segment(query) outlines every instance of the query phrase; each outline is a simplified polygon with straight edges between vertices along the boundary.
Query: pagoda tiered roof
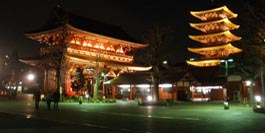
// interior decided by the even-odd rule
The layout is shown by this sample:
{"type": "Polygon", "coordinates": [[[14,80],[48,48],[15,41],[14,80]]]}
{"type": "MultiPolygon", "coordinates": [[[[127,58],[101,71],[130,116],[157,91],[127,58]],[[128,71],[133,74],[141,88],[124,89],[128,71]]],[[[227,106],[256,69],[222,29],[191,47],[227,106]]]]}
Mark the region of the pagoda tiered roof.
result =
{"type": "Polygon", "coordinates": [[[211,60],[200,60],[186,61],[189,65],[191,65],[199,67],[207,67],[216,66],[221,64],[221,61],[218,59],[213,59],[211,60]]]}
{"type": "Polygon", "coordinates": [[[205,33],[213,33],[223,31],[238,29],[239,27],[239,25],[237,25],[231,22],[229,19],[225,18],[223,19],[209,22],[197,23],[190,23],[190,26],[196,29],[205,33]]]}
{"type": "Polygon", "coordinates": [[[240,40],[241,38],[231,33],[230,30],[238,29],[239,27],[240,26],[233,23],[228,19],[232,18],[236,18],[237,16],[238,15],[229,10],[226,6],[223,6],[218,8],[202,11],[191,11],[190,14],[204,22],[198,23],[190,23],[190,26],[204,33],[205,34],[199,35],[189,35],[189,38],[200,43],[205,45],[199,48],[188,48],[189,51],[195,53],[202,55],[203,55],[203,57],[199,59],[195,60],[191,60],[187,61],[188,64],[199,67],[209,67],[216,66],[220,65],[220,59],[222,58],[226,58],[231,54],[233,54],[241,52],[242,50],[233,46],[233,45],[229,43],[232,42],[240,40]]]}
{"type": "Polygon", "coordinates": [[[195,41],[199,42],[203,44],[210,45],[225,44],[230,42],[237,41],[241,39],[241,37],[239,37],[233,34],[229,31],[222,31],[224,32],[210,34],[196,35],[189,35],[189,38],[195,41]]]}
{"type": "Polygon", "coordinates": [[[200,54],[206,56],[204,57],[214,58],[212,57],[218,58],[227,57],[231,54],[238,53],[242,51],[242,50],[238,48],[233,46],[232,44],[228,43],[229,44],[221,45],[213,46],[209,47],[195,48],[188,48],[188,50],[194,53],[200,54]]]}
{"type": "Polygon", "coordinates": [[[208,21],[219,20],[225,18],[236,18],[237,16],[238,15],[232,12],[232,11],[227,8],[227,6],[223,6],[221,7],[208,10],[200,11],[193,11],[189,12],[192,13],[190,14],[197,18],[201,20],[202,21],[208,21]]]}

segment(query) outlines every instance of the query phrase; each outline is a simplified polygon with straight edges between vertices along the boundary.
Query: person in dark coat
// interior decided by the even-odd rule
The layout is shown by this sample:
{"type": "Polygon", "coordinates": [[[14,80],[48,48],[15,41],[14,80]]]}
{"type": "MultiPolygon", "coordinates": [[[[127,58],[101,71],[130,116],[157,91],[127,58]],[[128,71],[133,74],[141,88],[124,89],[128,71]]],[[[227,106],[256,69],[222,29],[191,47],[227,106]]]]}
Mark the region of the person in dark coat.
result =
{"type": "Polygon", "coordinates": [[[47,109],[50,110],[51,106],[52,98],[52,93],[50,92],[48,92],[45,97],[47,105],[47,109]]]}
{"type": "Polygon", "coordinates": [[[35,109],[39,110],[37,109],[39,109],[39,105],[41,100],[41,94],[40,90],[38,90],[34,92],[33,98],[35,102],[35,109]]]}
{"type": "Polygon", "coordinates": [[[60,95],[58,91],[55,91],[53,94],[54,108],[54,110],[58,110],[58,104],[60,97],[60,95]]]}

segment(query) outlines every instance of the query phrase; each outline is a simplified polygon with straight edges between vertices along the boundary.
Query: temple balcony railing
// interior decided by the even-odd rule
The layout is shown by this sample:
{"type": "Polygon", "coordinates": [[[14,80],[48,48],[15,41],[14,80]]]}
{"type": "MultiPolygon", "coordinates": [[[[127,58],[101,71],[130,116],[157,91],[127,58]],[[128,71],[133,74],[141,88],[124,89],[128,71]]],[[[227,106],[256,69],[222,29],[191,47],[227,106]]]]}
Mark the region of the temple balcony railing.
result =
{"type": "MultiPolygon", "coordinates": [[[[124,54],[126,53],[120,53],[112,51],[108,51],[108,50],[94,48],[88,47],[84,47],[76,45],[70,45],[72,44],[68,45],[68,49],[67,52],[68,52],[81,55],[88,56],[93,56],[100,55],[102,59],[111,60],[121,62],[126,62],[130,63],[133,62],[133,56],[127,55],[124,54]]],[[[40,55],[46,55],[52,53],[58,52],[61,48],[61,46],[59,45],[52,45],[54,46],[45,47],[41,48],[40,51],[40,55]]]]}
{"type": "Polygon", "coordinates": [[[57,52],[61,49],[61,46],[57,45],[52,45],[54,46],[44,47],[40,48],[40,55],[44,55],[52,53],[57,52]]]}
{"type": "Polygon", "coordinates": [[[67,50],[68,53],[76,55],[85,56],[91,57],[95,57],[95,58],[99,56],[100,59],[106,60],[119,62],[123,62],[132,63],[133,61],[133,56],[123,56],[125,55],[121,56],[116,54],[107,54],[103,52],[98,52],[97,50],[97,52],[90,50],[92,51],[83,51],[85,50],[70,48],[70,46],[67,50]]]}
{"type": "Polygon", "coordinates": [[[102,54],[114,56],[117,56],[126,58],[133,59],[133,56],[127,55],[124,53],[120,53],[113,51],[109,51],[104,49],[100,49],[88,47],[84,47],[76,45],[69,45],[68,48],[70,48],[83,51],[92,52],[102,54]]]}

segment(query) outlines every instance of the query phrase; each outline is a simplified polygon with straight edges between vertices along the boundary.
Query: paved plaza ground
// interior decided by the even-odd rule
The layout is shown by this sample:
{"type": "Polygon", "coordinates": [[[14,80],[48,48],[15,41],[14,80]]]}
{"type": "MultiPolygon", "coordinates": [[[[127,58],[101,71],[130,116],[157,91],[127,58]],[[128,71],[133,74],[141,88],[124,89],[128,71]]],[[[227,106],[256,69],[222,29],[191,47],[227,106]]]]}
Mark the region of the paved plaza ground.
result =
{"type": "Polygon", "coordinates": [[[58,111],[46,109],[46,105],[43,101],[39,110],[35,110],[31,95],[27,97],[19,98],[15,100],[0,99],[0,133],[55,133],[62,132],[66,133],[79,132],[101,132],[114,133],[133,132],[158,133],[165,132],[170,133],[185,132],[234,133],[250,132],[261,133],[265,132],[265,128],[264,124],[265,118],[265,114],[259,113],[254,113],[251,107],[236,103],[232,103],[229,110],[224,110],[223,103],[221,102],[213,102],[195,103],[185,102],[170,106],[138,106],[136,102],[132,101],[119,101],[113,104],[105,104],[101,103],[95,104],[89,103],[85,103],[81,105],[77,103],[60,103],[58,111]]]}

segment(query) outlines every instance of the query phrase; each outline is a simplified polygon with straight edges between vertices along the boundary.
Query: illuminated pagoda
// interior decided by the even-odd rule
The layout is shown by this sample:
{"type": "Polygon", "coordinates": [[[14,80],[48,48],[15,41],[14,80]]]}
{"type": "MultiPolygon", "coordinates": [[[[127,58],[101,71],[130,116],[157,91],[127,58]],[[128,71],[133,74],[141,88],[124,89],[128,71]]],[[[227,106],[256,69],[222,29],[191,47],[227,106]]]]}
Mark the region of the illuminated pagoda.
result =
{"type": "MultiPolygon", "coordinates": [[[[145,71],[151,69],[150,67],[146,67],[134,64],[134,60],[133,56],[128,54],[128,52],[147,47],[147,45],[135,40],[122,30],[120,27],[100,22],[67,12],[58,6],[53,13],[47,23],[40,29],[24,34],[29,38],[39,42],[44,45],[40,50],[40,56],[21,60],[22,62],[42,68],[44,71],[44,89],[45,91],[58,89],[60,87],[63,93],[69,95],[74,95],[75,93],[71,87],[71,75],[76,69],[78,66],[84,68],[84,73],[91,87],[91,91],[96,91],[93,87],[96,82],[96,76],[104,75],[104,81],[118,76],[122,73],[140,71],[145,71]],[[57,57],[62,60],[57,61],[61,70],[55,69],[57,62],[53,60],[59,53],[61,53],[62,57],[57,57]],[[56,84],[61,80],[57,78],[61,78],[63,84],[56,84]],[[59,73],[61,77],[56,77],[59,73]]],[[[87,93],[96,96],[95,92],[89,92],[87,93]]],[[[101,78],[100,82],[103,87],[101,78]]]]}
{"type": "Polygon", "coordinates": [[[238,29],[239,27],[240,26],[233,23],[228,19],[236,18],[237,16],[238,15],[229,10],[225,5],[221,7],[209,10],[201,11],[191,11],[190,14],[204,22],[198,23],[190,23],[190,26],[202,32],[204,34],[200,35],[189,35],[189,38],[201,44],[203,44],[203,46],[199,48],[188,48],[189,51],[203,56],[202,58],[195,60],[190,60],[186,62],[190,65],[191,65],[199,67],[205,67],[216,66],[220,65],[221,61],[220,59],[226,58],[231,54],[233,54],[241,52],[242,50],[233,46],[231,43],[232,42],[240,40],[242,38],[235,35],[230,32],[232,30],[238,29]]]}

